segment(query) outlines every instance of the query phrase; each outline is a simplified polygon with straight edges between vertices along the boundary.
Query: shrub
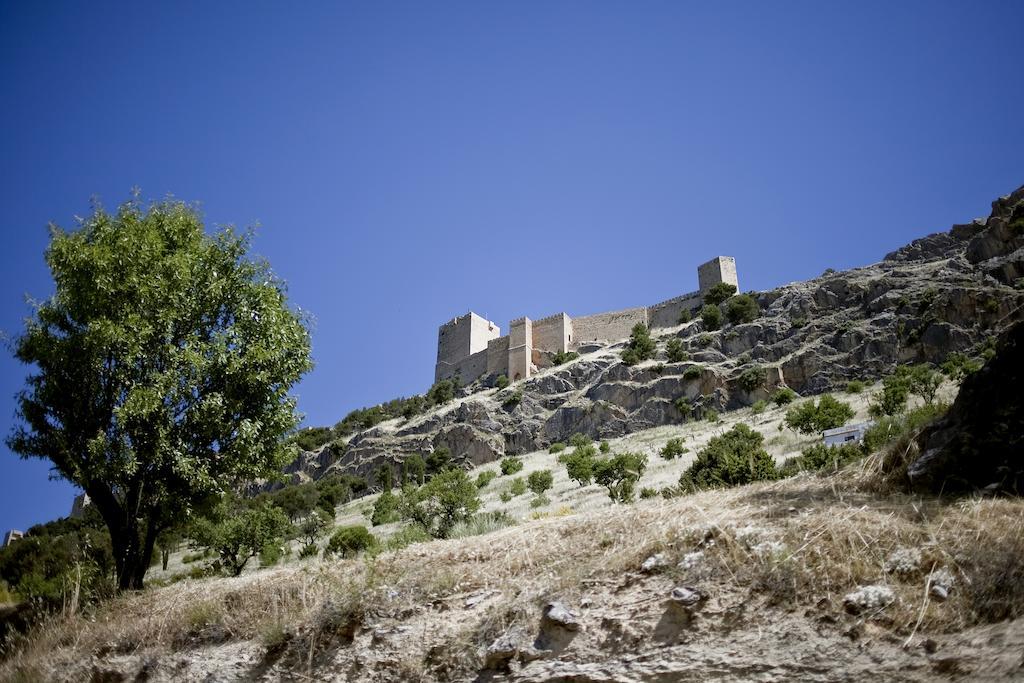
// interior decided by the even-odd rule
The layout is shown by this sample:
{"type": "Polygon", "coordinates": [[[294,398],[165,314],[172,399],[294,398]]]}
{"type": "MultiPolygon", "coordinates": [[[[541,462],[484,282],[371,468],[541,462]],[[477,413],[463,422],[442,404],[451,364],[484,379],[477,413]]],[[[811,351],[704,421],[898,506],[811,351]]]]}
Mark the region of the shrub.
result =
{"type": "Polygon", "coordinates": [[[518,458],[509,456],[502,459],[500,463],[500,467],[502,475],[509,475],[517,473],[523,469],[523,462],[518,458]]]}
{"type": "Polygon", "coordinates": [[[678,398],[674,401],[674,405],[683,417],[684,421],[690,418],[692,411],[692,407],[690,401],[687,397],[683,396],[678,398]]]}
{"type": "Polygon", "coordinates": [[[767,401],[763,400],[758,400],[751,406],[752,414],[761,414],[767,409],[768,405],[767,401]]]}
{"type": "Polygon", "coordinates": [[[357,525],[339,527],[331,537],[323,553],[324,559],[338,554],[343,557],[350,557],[376,546],[376,539],[365,526],[357,525]]]}
{"type": "Polygon", "coordinates": [[[904,413],[910,390],[910,386],[905,372],[898,371],[895,373],[883,378],[883,389],[872,401],[869,407],[869,412],[873,417],[892,416],[904,413]]]}
{"type": "Polygon", "coordinates": [[[549,505],[551,502],[549,498],[542,494],[537,494],[530,502],[530,508],[536,508],[544,506],[549,505]]]}
{"type": "Polygon", "coordinates": [[[377,526],[398,521],[400,519],[399,508],[400,499],[389,490],[380,494],[374,504],[370,520],[372,526],[377,526]]]}
{"type": "Polygon", "coordinates": [[[384,547],[388,550],[399,550],[413,544],[430,541],[433,538],[423,530],[419,525],[414,524],[410,524],[405,526],[387,538],[384,542],[384,547]]]}
{"type": "Polygon", "coordinates": [[[853,394],[858,394],[862,393],[866,385],[863,381],[859,380],[850,380],[846,385],[845,389],[846,393],[853,394]]]}
{"type": "Polygon", "coordinates": [[[498,476],[497,472],[490,470],[484,470],[478,474],[477,480],[476,482],[478,489],[483,489],[498,476]]]}
{"type": "Polygon", "coordinates": [[[758,317],[760,311],[756,301],[752,296],[745,294],[732,297],[726,304],[726,316],[732,324],[739,324],[751,322],[758,317]]]}
{"type": "Polygon", "coordinates": [[[787,387],[781,387],[772,395],[771,400],[778,406],[782,406],[790,403],[799,396],[791,389],[787,387]]]}
{"type": "Polygon", "coordinates": [[[559,351],[552,356],[552,362],[554,366],[557,366],[574,360],[579,358],[579,353],[571,351],[567,352],[559,351]]]}
{"type": "Polygon", "coordinates": [[[902,415],[892,416],[881,416],[875,422],[865,433],[863,441],[863,447],[866,453],[874,452],[893,442],[915,433],[922,427],[943,415],[949,406],[941,403],[923,405],[902,415]]]}
{"type": "Polygon", "coordinates": [[[500,390],[505,388],[509,386],[510,382],[509,378],[506,375],[502,374],[497,377],[495,382],[495,386],[500,390]]]}
{"type": "Polygon", "coordinates": [[[631,502],[634,498],[636,485],[646,468],[647,464],[647,458],[644,454],[627,452],[594,461],[593,466],[595,481],[606,488],[612,501],[622,503],[631,502]]]}
{"type": "Polygon", "coordinates": [[[456,524],[451,530],[450,538],[463,538],[487,534],[516,524],[516,520],[504,511],[490,511],[476,514],[469,520],[456,524]]]}
{"type": "Polygon", "coordinates": [[[713,408],[709,407],[704,407],[703,417],[707,422],[714,423],[718,423],[720,420],[720,415],[718,411],[713,408]]]}
{"type": "Polygon", "coordinates": [[[551,470],[545,469],[532,472],[529,475],[527,481],[528,488],[535,494],[539,496],[545,491],[549,489],[553,486],[553,474],[551,470]]]}
{"type": "Polygon", "coordinates": [[[588,446],[592,444],[592,439],[587,435],[580,433],[574,433],[569,440],[569,445],[575,448],[579,448],[588,446]]]}
{"type": "Polygon", "coordinates": [[[481,503],[477,493],[476,483],[461,469],[449,469],[434,476],[422,488],[404,490],[401,502],[401,511],[404,516],[422,527],[427,533],[436,538],[447,538],[453,526],[459,522],[466,521],[479,509],[481,503]]]}
{"type": "Polygon", "coordinates": [[[940,387],[943,380],[942,375],[926,364],[919,364],[909,368],[907,375],[909,385],[909,389],[912,394],[919,396],[928,404],[934,403],[937,392],[940,387]]]}
{"type": "Polygon", "coordinates": [[[611,451],[611,447],[608,441],[605,440],[600,443],[599,449],[602,454],[606,454],[611,451]]]}
{"type": "Polygon", "coordinates": [[[572,452],[560,456],[559,461],[565,464],[567,475],[570,480],[576,481],[581,486],[587,486],[593,481],[593,462],[596,455],[596,451],[592,445],[575,448],[572,452]]]}
{"type": "Polygon", "coordinates": [[[731,284],[722,282],[715,285],[708,290],[704,296],[704,301],[705,305],[717,306],[736,294],[737,287],[731,284]]]}
{"type": "Polygon", "coordinates": [[[425,462],[426,468],[432,475],[449,469],[455,466],[452,457],[450,449],[442,446],[437,448],[428,455],[425,462]]]}
{"type": "Polygon", "coordinates": [[[435,406],[442,405],[454,399],[455,392],[458,388],[458,382],[453,379],[444,379],[435,383],[426,394],[426,398],[431,406],[435,406]]]}
{"type": "Polygon", "coordinates": [[[802,471],[813,472],[826,470],[835,471],[854,461],[861,459],[864,455],[864,449],[858,444],[845,444],[834,446],[829,446],[819,443],[806,448],[801,455],[788,459],[780,469],[780,475],[786,477],[792,476],[802,471]]]}
{"type": "Polygon", "coordinates": [[[680,313],[677,322],[680,325],[688,323],[692,320],[692,312],[688,309],[683,309],[680,313]]]}
{"type": "Polygon", "coordinates": [[[510,502],[513,496],[509,490],[506,490],[501,492],[500,496],[499,496],[502,502],[506,503],[510,502]]]}
{"type": "Polygon", "coordinates": [[[817,404],[812,400],[788,410],[785,419],[786,425],[800,433],[811,434],[841,426],[854,416],[854,411],[849,405],[836,399],[829,394],[821,397],[817,404]]]}
{"type": "Polygon", "coordinates": [[[517,390],[512,392],[509,392],[501,397],[503,407],[507,409],[512,409],[521,403],[523,396],[522,390],[517,390]]]}
{"type": "Polygon", "coordinates": [[[402,470],[402,485],[421,485],[425,483],[426,463],[421,456],[416,453],[407,457],[403,460],[401,466],[402,470]]]}
{"type": "Polygon", "coordinates": [[[711,335],[704,333],[697,337],[696,344],[701,348],[707,348],[713,343],[713,339],[711,335]]]}
{"type": "Polygon", "coordinates": [[[633,365],[653,357],[656,351],[656,345],[654,341],[650,336],[647,326],[642,323],[637,323],[632,329],[631,336],[626,348],[621,355],[623,362],[628,365],[633,365]]]}
{"type": "Polygon", "coordinates": [[[718,306],[712,305],[705,305],[701,310],[701,316],[705,329],[712,331],[717,330],[721,327],[722,321],[722,314],[718,306]]]}
{"type": "Polygon", "coordinates": [[[662,449],[660,453],[661,457],[666,460],[671,460],[676,458],[676,457],[689,452],[689,449],[684,446],[682,438],[671,438],[662,449]]]}
{"type": "Polygon", "coordinates": [[[969,375],[977,371],[981,368],[981,363],[977,360],[958,352],[950,353],[939,369],[951,380],[957,383],[961,382],[969,375]]]}
{"type": "Polygon", "coordinates": [[[765,383],[767,375],[765,368],[755,365],[746,369],[739,375],[738,382],[739,386],[746,392],[751,392],[762,386],[765,383]]]}
{"type": "Polygon", "coordinates": [[[700,366],[693,365],[687,368],[683,373],[683,378],[687,380],[691,380],[695,379],[700,378],[702,373],[700,366]]]}
{"type": "Polygon", "coordinates": [[[527,489],[526,481],[522,477],[513,478],[508,490],[512,496],[518,496],[524,494],[527,489]]]}
{"type": "Polygon", "coordinates": [[[686,491],[742,485],[755,481],[775,479],[777,475],[774,461],[764,448],[762,435],[744,424],[738,424],[723,435],[712,438],[698,454],[696,460],[680,477],[680,488],[686,491]]]}
{"type": "Polygon", "coordinates": [[[260,549],[259,556],[260,568],[273,566],[277,564],[285,554],[281,544],[278,540],[266,544],[260,549]]]}
{"type": "Polygon", "coordinates": [[[658,497],[660,494],[658,490],[654,488],[647,487],[643,487],[640,491],[640,498],[644,500],[658,497]]]}
{"type": "Polygon", "coordinates": [[[674,363],[684,362],[689,360],[689,356],[681,339],[677,337],[670,338],[666,345],[666,357],[669,362],[674,363]]]}
{"type": "Polygon", "coordinates": [[[301,559],[305,559],[317,556],[320,552],[317,546],[314,544],[312,545],[303,546],[300,550],[298,556],[301,559]]]}
{"type": "Polygon", "coordinates": [[[551,454],[556,454],[564,451],[566,447],[564,443],[560,442],[555,442],[549,447],[548,452],[551,454]]]}
{"type": "Polygon", "coordinates": [[[795,329],[799,329],[806,326],[808,321],[806,316],[797,316],[791,319],[791,326],[795,329]]]}
{"type": "MultiPolygon", "coordinates": [[[[321,511],[317,510],[307,516],[296,528],[296,535],[304,541],[303,550],[313,549],[312,554],[316,555],[316,544],[320,537],[324,535],[333,518],[328,516],[321,511]]],[[[309,555],[300,555],[300,557],[305,557],[309,555]]]]}

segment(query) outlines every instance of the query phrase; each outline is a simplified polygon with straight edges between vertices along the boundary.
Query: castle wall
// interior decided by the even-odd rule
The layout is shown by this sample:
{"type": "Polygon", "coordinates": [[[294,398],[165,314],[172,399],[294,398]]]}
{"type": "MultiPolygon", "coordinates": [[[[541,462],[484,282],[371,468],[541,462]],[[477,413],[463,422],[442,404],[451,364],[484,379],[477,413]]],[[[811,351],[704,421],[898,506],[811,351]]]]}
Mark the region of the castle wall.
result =
{"type": "Polygon", "coordinates": [[[533,339],[532,321],[525,317],[510,322],[509,344],[508,377],[513,381],[528,378],[531,374],[533,339]]]}
{"type": "Polygon", "coordinates": [[[617,340],[629,337],[633,327],[637,323],[648,324],[648,310],[645,306],[608,313],[604,313],[573,319],[573,347],[577,346],[581,343],[598,340],[617,340]]]}
{"type": "Polygon", "coordinates": [[[509,346],[509,336],[507,335],[489,341],[487,349],[487,375],[504,375],[508,376],[509,346]]]}
{"type": "Polygon", "coordinates": [[[649,327],[654,328],[672,327],[679,324],[679,318],[683,311],[692,309],[699,306],[703,300],[699,292],[693,292],[658,303],[648,308],[649,327]]]}
{"type": "MultiPolygon", "coordinates": [[[[495,324],[471,312],[450,321],[439,328],[437,361],[435,367],[435,382],[452,376],[459,370],[464,382],[472,381],[466,373],[474,371],[478,362],[465,362],[478,352],[484,352],[484,370],[486,370],[486,349],[489,341],[500,336],[500,328],[495,324]]],[[[482,372],[471,377],[475,379],[482,372]]]]}
{"type": "Polygon", "coordinates": [[[451,364],[438,365],[435,374],[435,382],[444,379],[452,378],[457,376],[463,385],[470,383],[481,376],[487,373],[488,361],[488,351],[485,349],[451,364]]]}
{"type": "Polygon", "coordinates": [[[568,351],[573,331],[573,320],[564,313],[559,313],[533,322],[533,348],[549,352],[568,351]]]}

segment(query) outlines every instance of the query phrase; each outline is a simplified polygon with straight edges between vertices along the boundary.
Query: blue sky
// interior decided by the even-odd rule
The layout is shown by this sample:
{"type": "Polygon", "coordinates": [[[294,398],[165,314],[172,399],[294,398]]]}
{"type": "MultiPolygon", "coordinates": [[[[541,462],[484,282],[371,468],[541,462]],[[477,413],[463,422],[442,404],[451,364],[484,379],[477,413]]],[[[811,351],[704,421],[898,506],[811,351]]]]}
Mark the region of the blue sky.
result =
{"type": "MultiPolygon", "coordinates": [[[[1022,2],[822,2],[111,3],[7,2],[0,5],[0,260],[0,330],[17,333],[28,310],[24,295],[45,298],[52,286],[42,258],[48,221],[70,228],[94,195],[113,208],[137,185],[147,198],[176,197],[200,202],[209,224],[261,225],[255,247],[289,283],[292,302],[316,315],[313,371],[297,389],[308,424],[332,424],[353,408],[423,391],[431,382],[438,325],[470,308],[500,323],[564,310],[572,315],[650,303],[696,288],[695,265],[719,253],[736,256],[742,289],[761,289],[872,261],[912,239],[988,213],[988,202],[1024,183],[1022,2]]],[[[0,447],[0,528],[21,528],[68,513],[73,488],[48,479],[48,463],[22,460],[0,447]]],[[[26,370],[5,354],[0,360],[0,425],[7,434],[26,370]]]]}

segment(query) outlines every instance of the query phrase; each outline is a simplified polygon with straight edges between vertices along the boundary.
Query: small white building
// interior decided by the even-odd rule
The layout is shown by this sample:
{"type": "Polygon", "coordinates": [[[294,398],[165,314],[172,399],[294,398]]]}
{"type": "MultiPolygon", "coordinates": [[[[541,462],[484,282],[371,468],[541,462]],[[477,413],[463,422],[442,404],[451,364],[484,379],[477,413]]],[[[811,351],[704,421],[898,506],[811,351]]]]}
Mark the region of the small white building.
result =
{"type": "Polygon", "coordinates": [[[872,421],[865,422],[848,425],[824,431],[822,434],[824,445],[831,446],[841,445],[849,443],[858,443],[862,442],[866,431],[873,425],[872,421]]]}
{"type": "Polygon", "coordinates": [[[21,539],[24,535],[22,531],[16,530],[10,530],[5,533],[3,543],[1,547],[6,547],[15,541],[21,539]]]}

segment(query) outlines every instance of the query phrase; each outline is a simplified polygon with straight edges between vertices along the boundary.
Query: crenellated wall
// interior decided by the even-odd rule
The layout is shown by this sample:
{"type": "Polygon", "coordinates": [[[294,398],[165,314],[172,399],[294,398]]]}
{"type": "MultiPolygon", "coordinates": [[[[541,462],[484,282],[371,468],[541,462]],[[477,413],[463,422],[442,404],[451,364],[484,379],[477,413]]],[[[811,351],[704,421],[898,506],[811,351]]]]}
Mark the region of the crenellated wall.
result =
{"type": "Polygon", "coordinates": [[[615,340],[629,337],[633,327],[638,323],[648,324],[647,307],[639,307],[625,310],[599,314],[573,319],[574,338],[573,342],[574,348],[585,342],[615,340]]]}
{"type": "Polygon", "coordinates": [[[684,310],[689,311],[700,306],[703,300],[700,292],[693,292],[658,303],[648,308],[648,323],[651,328],[659,328],[672,327],[680,324],[680,317],[684,310]]]}

